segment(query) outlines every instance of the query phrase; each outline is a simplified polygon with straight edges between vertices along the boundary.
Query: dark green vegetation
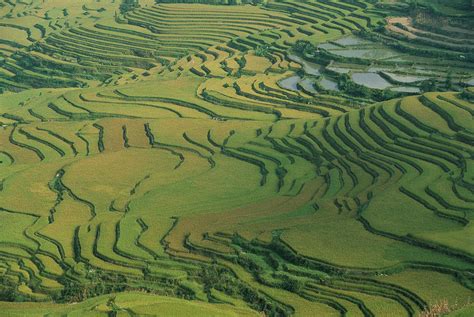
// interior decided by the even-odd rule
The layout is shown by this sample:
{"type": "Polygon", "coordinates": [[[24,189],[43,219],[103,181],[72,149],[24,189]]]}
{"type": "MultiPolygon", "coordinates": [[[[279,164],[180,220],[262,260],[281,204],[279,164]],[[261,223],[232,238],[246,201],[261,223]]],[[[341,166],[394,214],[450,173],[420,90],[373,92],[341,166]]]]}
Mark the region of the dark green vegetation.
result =
{"type": "Polygon", "coordinates": [[[436,302],[458,303],[453,316],[469,316],[473,306],[464,306],[474,294],[474,92],[473,14],[467,1],[272,0],[262,1],[132,1],[0,0],[0,281],[0,310],[8,316],[153,316],[157,315],[238,316],[415,316],[436,302]]]}

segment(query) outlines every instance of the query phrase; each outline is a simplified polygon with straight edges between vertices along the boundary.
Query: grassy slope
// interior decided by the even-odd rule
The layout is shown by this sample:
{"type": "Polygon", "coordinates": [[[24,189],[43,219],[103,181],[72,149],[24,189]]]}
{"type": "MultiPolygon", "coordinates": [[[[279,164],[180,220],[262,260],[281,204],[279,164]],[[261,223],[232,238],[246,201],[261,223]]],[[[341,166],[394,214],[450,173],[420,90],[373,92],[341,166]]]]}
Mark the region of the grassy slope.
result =
{"type": "Polygon", "coordinates": [[[194,301],[186,301],[168,297],[154,296],[137,293],[124,293],[120,294],[112,294],[91,299],[78,304],[33,304],[27,303],[0,303],[3,316],[13,317],[20,316],[42,316],[45,314],[51,315],[84,316],[109,316],[114,310],[120,314],[132,313],[137,314],[159,316],[185,316],[191,314],[195,316],[258,316],[257,313],[245,308],[236,308],[229,305],[215,305],[194,301]],[[114,298],[114,303],[115,307],[111,305],[107,305],[111,298],[114,298]]]}
{"type": "MultiPolygon", "coordinates": [[[[313,5],[290,1],[264,7],[185,5],[146,6],[127,15],[133,25],[113,20],[113,10],[97,11],[105,2],[71,7],[68,19],[53,1],[33,14],[30,4],[12,8],[36,17],[48,14],[57,25],[42,43],[49,60],[72,63],[76,68],[62,68],[66,77],[96,67],[97,73],[111,74],[110,80],[96,88],[34,89],[0,95],[0,204],[0,271],[3,283],[0,289],[5,299],[47,301],[53,299],[75,301],[119,290],[141,290],[157,294],[120,293],[114,301],[121,314],[242,315],[264,310],[267,314],[325,315],[412,316],[432,302],[443,299],[464,302],[473,295],[472,202],[473,167],[472,128],[473,104],[452,92],[438,92],[368,105],[371,101],[339,95],[282,89],[278,82],[302,68],[285,57],[296,39],[308,39],[316,44],[344,36],[356,28],[380,22],[383,16],[366,1],[330,1],[313,5]],[[136,55],[134,50],[144,51],[158,45],[160,56],[172,62],[168,65],[160,58],[136,55]],[[256,48],[267,45],[272,48],[264,56],[256,56],[256,48]],[[185,46],[186,56],[172,54],[185,46]],[[212,23],[227,20],[218,30],[212,23]],[[84,48],[77,63],[75,50],[84,48]],[[187,301],[158,295],[195,299],[187,301]],[[214,302],[233,303],[237,306],[218,305],[214,302]]],[[[108,294],[73,305],[1,303],[0,308],[11,315],[34,314],[109,315],[108,294]]],[[[43,65],[27,76],[35,78],[54,66],[43,65]]],[[[96,78],[84,77],[84,82],[96,87],[96,78]]],[[[15,80],[4,85],[15,91],[15,80]]]]}

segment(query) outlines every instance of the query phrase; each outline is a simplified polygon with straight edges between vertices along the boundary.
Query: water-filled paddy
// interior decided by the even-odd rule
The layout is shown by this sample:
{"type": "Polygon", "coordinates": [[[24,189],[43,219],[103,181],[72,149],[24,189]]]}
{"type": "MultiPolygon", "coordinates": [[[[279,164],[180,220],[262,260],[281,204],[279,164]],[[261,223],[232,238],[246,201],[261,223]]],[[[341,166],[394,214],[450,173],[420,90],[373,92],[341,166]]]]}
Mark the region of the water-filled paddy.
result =
{"type": "Polygon", "coordinates": [[[342,74],[346,74],[352,71],[350,70],[352,69],[340,67],[328,67],[327,69],[331,71],[338,72],[336,73],[342,74]]]}
{"type": "Polygon", "coordinates": [[[396,92],[415,93],[419,93],[421,92],[420,88],[416,87],[412,87],[403,86],[399,87],[396,87],[389,89],[396,92]]]}
{"type": "Polygon", "coordinates": [[[369,42],[360,38],[352,36],[350,36],[334,41],[334,43],[345,46],[352,46],[364,44],[367,44],[371,42],[369,42]]]}
{"type": "Polygon", "coordinates": [[[416,76],[410,75],[403,75],[387,72],[385,72],[385,74],[395,81],[402,83],[410,83],[422,81],[427,79],[427,77],[416,76]]]}
{"type": "Polygon", "coordinates": [[[321,66],[317,64],[304,60],[302,57],[295,55],[290,54],[288,57],[289,59],[302,65],[304,70],[306,74],[311,75],[320,75],[320,70],[321,66]]]}
{"type": "Polygon", "coordinates": [[[319,83],[324,89],[328,90],[339,91],[337,83],[333,81],[326,78],[322,78],[319,83]]]}
{"type": "Polygon", "coordinates": [[[377,60],[378,59],[384,59],[394,57],[400,54],[396,52],[388,49],[331,49],[330,52],[337,55],[344,57],[352,58],[373,59],[377,60]]]}
{"type": "Polygon", "coordinates": [[[376,89],[384,89],[388,88],[392,85],[391,84],[377,73],[354,73],[352,76],[352,80],[356,83],[360,85],[367,86],[365,87],[376,89]]]}
{"type": "Polygon", "coordinates": [[[340,47],[336,45],[329,43],[325,43],[318,45],[318,48],[329,50],[340,49],[340,47]]]}
{"type": "Polygon", "coordinates": [[[317,93],[317,91],[314,87],[314,83],[311,79],[307,78],[305,78],[299,82],[299,85],[305,90],[311,93],[317,93]]]}
{"type": "Polygon", "coordinates": [[[302,78],[296,75],[294,76],[292,76],[279,81],[278,83],[281,88],[282,86],[282,88],[294,91],[298,91],[298,83],[301,79],[302,78]]]}

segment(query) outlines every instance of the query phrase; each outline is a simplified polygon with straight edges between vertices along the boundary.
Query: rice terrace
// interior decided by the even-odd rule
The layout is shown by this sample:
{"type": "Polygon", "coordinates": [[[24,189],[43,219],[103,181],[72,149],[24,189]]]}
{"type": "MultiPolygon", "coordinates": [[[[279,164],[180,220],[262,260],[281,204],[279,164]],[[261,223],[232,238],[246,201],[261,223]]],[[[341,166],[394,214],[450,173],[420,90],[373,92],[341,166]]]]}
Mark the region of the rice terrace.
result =
{"type": "Polygon", "coordinates": [[[474,0],[0,0],[0,316],[53,317],[223,316],[474,317],[474,0]]]}

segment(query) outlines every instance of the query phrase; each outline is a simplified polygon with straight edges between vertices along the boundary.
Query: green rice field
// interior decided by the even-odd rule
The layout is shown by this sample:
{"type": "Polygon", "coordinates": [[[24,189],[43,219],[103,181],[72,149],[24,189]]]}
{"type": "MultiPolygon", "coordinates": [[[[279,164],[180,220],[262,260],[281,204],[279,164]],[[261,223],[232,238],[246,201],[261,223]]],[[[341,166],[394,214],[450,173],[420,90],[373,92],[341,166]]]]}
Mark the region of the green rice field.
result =
{"type": "Polygon", "coordinates": [[[77,316],[225,316],[474,317],[474,132],[474,7],[469,0],[81,0],[0,0],[0,316],[70,317],[77,316]]]}

